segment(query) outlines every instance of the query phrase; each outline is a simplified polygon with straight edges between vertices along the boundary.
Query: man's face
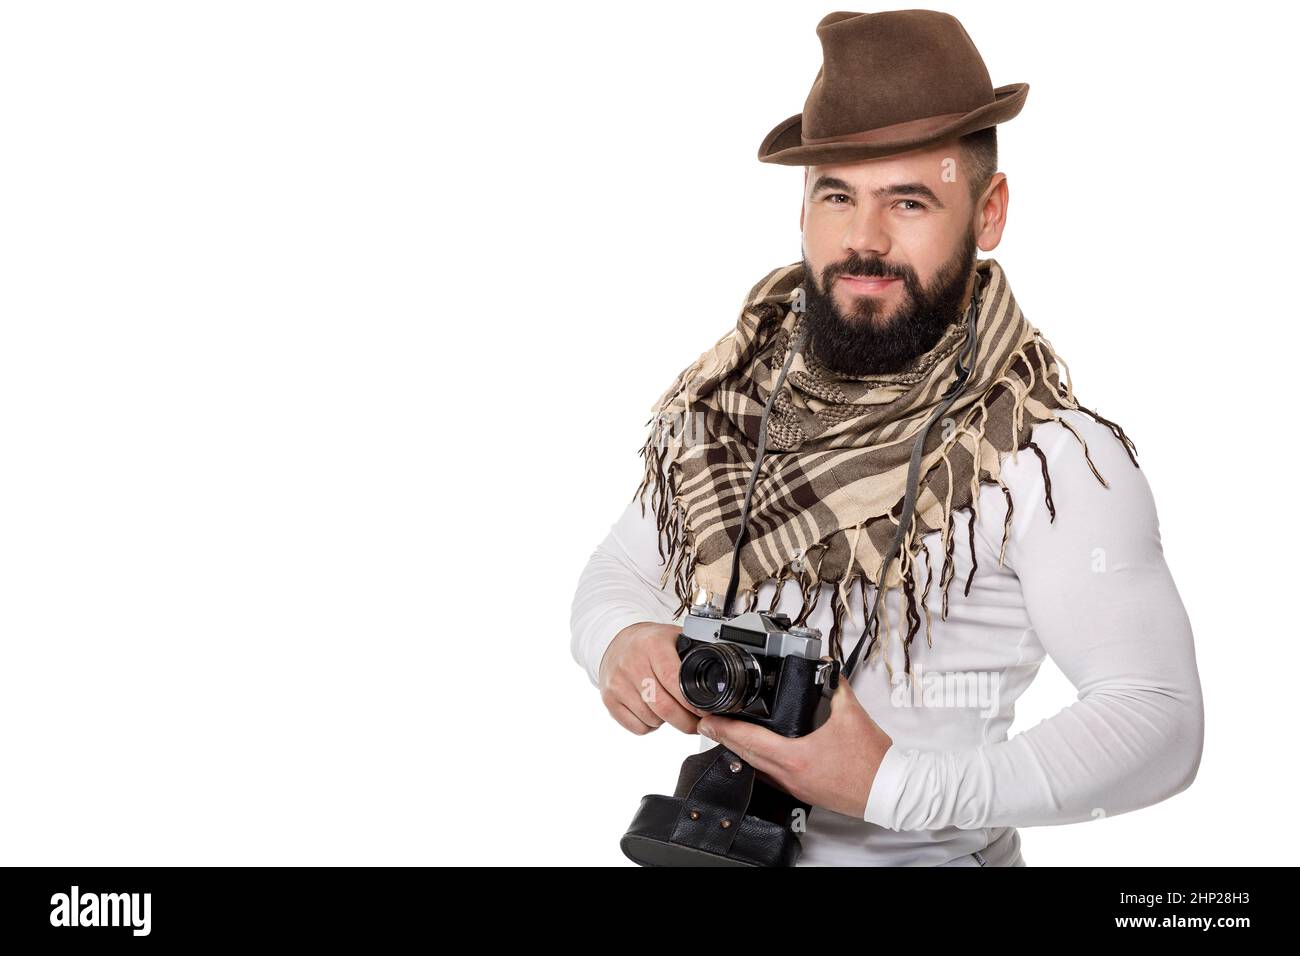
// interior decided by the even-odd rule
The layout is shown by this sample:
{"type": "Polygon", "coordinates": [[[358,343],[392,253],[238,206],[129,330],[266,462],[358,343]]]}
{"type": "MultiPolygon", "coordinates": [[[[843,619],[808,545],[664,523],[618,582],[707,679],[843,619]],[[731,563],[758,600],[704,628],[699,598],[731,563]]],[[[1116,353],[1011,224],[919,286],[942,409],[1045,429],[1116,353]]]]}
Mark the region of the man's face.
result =
{"type": "Polygon", "coordinates": [[[801,220],[805,269],[811,280],[805,287],[813,353],[826,365],[846,374],[863,375],[898,371],[933,347],[951,322],[959,320],[967,298],[977,248],[993,249],[1000,238],[1006,199],[1005,176],[996,173],[979,205],[971,198],[963,156],[955,140],[935,147],[858,163],[807,167],[801,220]]]}

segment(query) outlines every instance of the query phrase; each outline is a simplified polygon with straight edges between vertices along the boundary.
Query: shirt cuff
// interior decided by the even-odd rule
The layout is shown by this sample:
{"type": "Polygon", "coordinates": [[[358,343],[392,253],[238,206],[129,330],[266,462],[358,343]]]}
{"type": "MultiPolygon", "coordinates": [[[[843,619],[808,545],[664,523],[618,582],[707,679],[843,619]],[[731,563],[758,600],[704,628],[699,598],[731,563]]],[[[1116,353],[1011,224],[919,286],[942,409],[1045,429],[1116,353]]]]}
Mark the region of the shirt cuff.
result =
{"type": "Polygon", "coordinates": [[[887,750],[876,772],[864,811],[864,821],[893,830],[899,829],[896,824],[900,802],[906,782],[907,773],[910,762],[907,755],[896,745],[892,744],[887,750]]]}

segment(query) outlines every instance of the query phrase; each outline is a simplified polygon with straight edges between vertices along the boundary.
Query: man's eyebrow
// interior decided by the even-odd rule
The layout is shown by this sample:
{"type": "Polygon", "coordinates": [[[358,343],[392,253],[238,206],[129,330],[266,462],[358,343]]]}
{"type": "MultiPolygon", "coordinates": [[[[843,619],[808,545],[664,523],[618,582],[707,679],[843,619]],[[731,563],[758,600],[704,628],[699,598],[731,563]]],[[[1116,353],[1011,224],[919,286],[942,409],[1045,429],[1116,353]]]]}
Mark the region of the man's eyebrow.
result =
{"type": "MultiPolygon", "coordinates": [[[[922,183],[902,183],[874,189],[870,192],[874,198],[905,197],[919,197],[924,199],[936,208],[946,208],[938,196],[927,186],[922,183]]],[[[844,193],[856,199],[856,190],[850,184],[839,178],[828,176],[821,176],[815,181],[810,195],[815,195],[822,190],[831,189],[844,193]]]]}

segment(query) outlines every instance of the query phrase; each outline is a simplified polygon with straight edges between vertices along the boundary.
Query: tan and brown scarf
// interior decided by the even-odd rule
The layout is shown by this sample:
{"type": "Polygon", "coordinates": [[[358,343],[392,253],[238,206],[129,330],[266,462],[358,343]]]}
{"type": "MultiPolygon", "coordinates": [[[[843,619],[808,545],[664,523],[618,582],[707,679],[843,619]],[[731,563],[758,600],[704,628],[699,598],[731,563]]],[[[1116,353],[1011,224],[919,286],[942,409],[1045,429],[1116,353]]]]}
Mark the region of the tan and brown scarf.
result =
{"type": "MultiPolygon", "coordinates": [[[[834,583],[829,651],[843,662],[842,631],[852,587],[877,584],[901,515],[909,461],[916,437],[955,380],[969,324],[965,316],[949,325],[935,346],[899,373],[853,377],[829,370],[806,347],[796,355],[769,416],[766,452],[752,499],[745,543],[741,550],[738,611],[753,610],[762,583],[776,581],[772,610],[789,581],[803,594],[797,625],[815,609],[823,582],[834,583]]],[[[804,319],[803,264],[799,262],[772,270],[749,291],[736,326],[680,373],[652,409],[651,431],[641,451],[646,474],[635,494],[645,511],[647,489],[656,518],[664,588],[672,578],[680,615],[702,589],[719,598],[729,587],[732,554],[765,404],[804,319]]],[[[928,570],[932,559],[921,537],[942,530],[942,619],[946,620],[955,542],[953,511],[970,508],[971,569],[963,590],[968,595],[976,568],[974,534],[981,483],[998,484],[1008,501],[998,564],[1004,559],[1014,502],[1000,475],[1002,455],[1031,448],[1042,464],[1047,509],[1055,517],[1046,457],[1030,437],[1034,423],[1056,419],[1073,434],[1098,482],[1108,484],[1089,458],[1085,440],[1056,410],[1077,409],[1109,427],[1137,467],[1136,448],[1120,427],[1075,402],[1068,369],[1017,306],[1000,265],[993,259],[979,260],[978,348],[968,385],[926,438],[915,510],[900,553],[885,573],[886,593],[901,586],[906,599],[907,634],[900,633],[910,674],[910,644],[920,625],[915,589],[917,556],[923,549],[928,570]]],[[[921,603],[930,644],[929,573],[921,603]]],[[[887,600],[879,609],[888,640],[887,600]]],[[[878,646],[873,633],[867,656],[878,646]]]]}

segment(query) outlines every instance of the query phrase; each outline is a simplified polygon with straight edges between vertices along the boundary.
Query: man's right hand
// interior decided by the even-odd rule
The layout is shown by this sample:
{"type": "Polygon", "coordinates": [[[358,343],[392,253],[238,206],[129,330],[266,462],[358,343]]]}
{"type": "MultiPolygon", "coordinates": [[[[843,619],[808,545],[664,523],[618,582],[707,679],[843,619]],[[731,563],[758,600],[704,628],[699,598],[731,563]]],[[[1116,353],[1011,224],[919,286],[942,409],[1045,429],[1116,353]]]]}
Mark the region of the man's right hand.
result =
{"type": "Polygon", "coordinates": [[[602,700],[613,718],[631,732],[643,736],[666,722],[684,733],[695,734],[700,717],[705,714],[691,706],[682,695],[678,678],[680,662],[676,649],[676,640],[681,631],[679,626],[646,622],[631,625],[622,629],[606,649],[599,668],[598,681],[602,700]]]}

